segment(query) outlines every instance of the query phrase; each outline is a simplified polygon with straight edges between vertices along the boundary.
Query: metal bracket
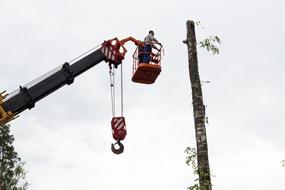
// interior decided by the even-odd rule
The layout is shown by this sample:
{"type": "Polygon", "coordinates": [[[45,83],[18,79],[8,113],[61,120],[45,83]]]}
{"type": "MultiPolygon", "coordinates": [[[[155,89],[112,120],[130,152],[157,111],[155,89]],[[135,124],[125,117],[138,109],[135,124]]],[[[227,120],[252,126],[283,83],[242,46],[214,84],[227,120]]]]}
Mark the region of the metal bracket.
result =
{"type": "Polygon", "coordinates": [[[74,81],[74,76],[71,70],[70,69],[70,64],[67,62],[66,61],[63,65],[62,69],[65,71],[67,80],[67,84],[69,85],[73,83],[74,81]]]}
{"type": "Polygon", "coordinates": [[[27,101],[27,105],[28,109],[33,109],[31,108],[35,107],[35,101],[33,97],[31,95],[28,89],[26,88],[28,87],[24,87],[20,86],[19,89],[20,87],[20,92],[25,94],[28,99],[27,101]]]}

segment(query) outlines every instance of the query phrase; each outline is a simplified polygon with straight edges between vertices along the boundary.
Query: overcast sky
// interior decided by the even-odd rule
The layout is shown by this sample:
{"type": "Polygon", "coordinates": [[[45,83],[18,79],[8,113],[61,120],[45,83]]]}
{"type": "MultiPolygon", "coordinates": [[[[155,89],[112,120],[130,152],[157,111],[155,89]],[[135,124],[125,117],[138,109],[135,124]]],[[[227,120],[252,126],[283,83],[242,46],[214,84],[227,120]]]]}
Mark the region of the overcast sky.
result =
{"type": "Polygon", "coordinates": [[[213,174],[212,181],[215,189],[220,190],[264,190],[285,188],[285,170],[280,161],[285,158],[284,128],[283,124],[284,110],[284,39],[285,27],[284,0],[242,0],[238,1],[218,0],[205,1],[179,0],[136,1],[130,0],[113,1],[83,0],[79,1],[57,0],[0,0],[0,62],[1,66],[0,83],[0,90],[12,91],[65,62],[108,39],[115,37],[122,38],[132,36],[142,40],[150,29],[154,30],[156,38],[164,44],[165,52],[162,64],[162,72],[154,85],[148,86],[131,83],[132,52],[136,49],[133,45],[127,44],[128,53],[123,63],[124,67],[125,112],[128,134],[124,142],[125,152],[121,155],[114,155],[110,149],[110,143],[113,142],[110,123],[112,117],[111,112],[108,66],[103,62],[75,79],[74,83],[59,90],[36,104],[34,109],[23,112],[18,119],[10,123],[12,132],[15,136],[15,146],[21,157],[25,161],[31,190],[76,190],[80,189],[89,190],[138,190],[151,189],[162,190],[185,189],[193,183],[192,169],[185,164],[185,147],[195,147],[195,141],[190,83],[188,74],[187,47],[182,42],[186,37],[186,20],[200,21],[205,28],[196,27],[197,41],[209,35],[217,35],[222,39],[221,54],[214,56],[202,49],[198,49],[200,78],[211,83],[203,85],[203,93],[209,119],[207,130],[210,166],[213,174]]]}

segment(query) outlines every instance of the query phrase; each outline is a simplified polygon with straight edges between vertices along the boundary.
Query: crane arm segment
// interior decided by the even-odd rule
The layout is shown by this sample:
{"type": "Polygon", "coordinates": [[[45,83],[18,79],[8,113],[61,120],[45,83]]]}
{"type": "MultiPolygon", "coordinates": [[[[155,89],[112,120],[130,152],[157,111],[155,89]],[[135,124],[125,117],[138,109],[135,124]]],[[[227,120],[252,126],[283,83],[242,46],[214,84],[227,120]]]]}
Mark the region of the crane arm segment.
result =
{"type": "Polygon", "coordinates": [[[116,67],[121,63],[124,58],[126,51],[125,46],[124,48],[123,43],[116,38],[103,42],[100,48],[87,55],[71,64],[65,63],[60,67],[46,76],[42,77],[40,81],[33,82],[33,84],[22,86],[12,94],[8,94],[0,93],[0,124],[5,124],[10,121],[14,119],[17,115],[27,109],[32,109],[35,105],[36,102],[40,100],[67,84],[69,85],[73,83],[74,78],[103,61],[108,62],[116,67]]]}

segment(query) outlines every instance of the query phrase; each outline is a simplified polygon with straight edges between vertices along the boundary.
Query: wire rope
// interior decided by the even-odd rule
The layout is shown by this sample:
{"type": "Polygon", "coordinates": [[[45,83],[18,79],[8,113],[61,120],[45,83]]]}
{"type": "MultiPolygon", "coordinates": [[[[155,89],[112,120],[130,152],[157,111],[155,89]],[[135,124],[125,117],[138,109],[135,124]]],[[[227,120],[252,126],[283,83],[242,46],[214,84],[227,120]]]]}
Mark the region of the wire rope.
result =
{"type": "Polygon", "coordinates": [[[123,95],[124,95],[123,88],[123,66],[122,65],[124,64],[121,64],[120,68],[121,66],[121,115],[123,118],[123,104],[124,106],[123,102],[124,104],[123,99],[124,98],[123,95]]]}
{"type": "Polygon", "coordinates": [[[112,69],[111,67],[109,73],[110,77],[110,81],[111,95],[111,100],[112,112],[112,116],[115,117],[115,102],[116,104],[115,99],[115,70],[113,66],[112,69]]]}

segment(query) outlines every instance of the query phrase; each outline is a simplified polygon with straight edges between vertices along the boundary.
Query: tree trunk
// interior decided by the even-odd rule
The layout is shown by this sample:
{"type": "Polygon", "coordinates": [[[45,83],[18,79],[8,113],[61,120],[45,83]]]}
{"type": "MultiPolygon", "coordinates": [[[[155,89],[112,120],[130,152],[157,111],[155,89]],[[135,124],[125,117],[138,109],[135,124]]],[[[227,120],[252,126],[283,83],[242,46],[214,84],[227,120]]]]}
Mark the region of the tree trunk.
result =
{"type": "Polygon", "coordinates": [[[187,26],[187,39],[183,42],[187,43],[188,51],[189,72],[192,91],[193,110],[194,114],[195,132],[196,136],[197,156],[199,183],[201,190],[212,190],[211,183],[210,170],[209,166],[208,153],[207,141],[205,123],[205,107],[203,103],[202,89],[199,75],[198,66],[197,51],[196,47],[195,24],[194,22],[189,20],[186,24],[187,26]]]}

